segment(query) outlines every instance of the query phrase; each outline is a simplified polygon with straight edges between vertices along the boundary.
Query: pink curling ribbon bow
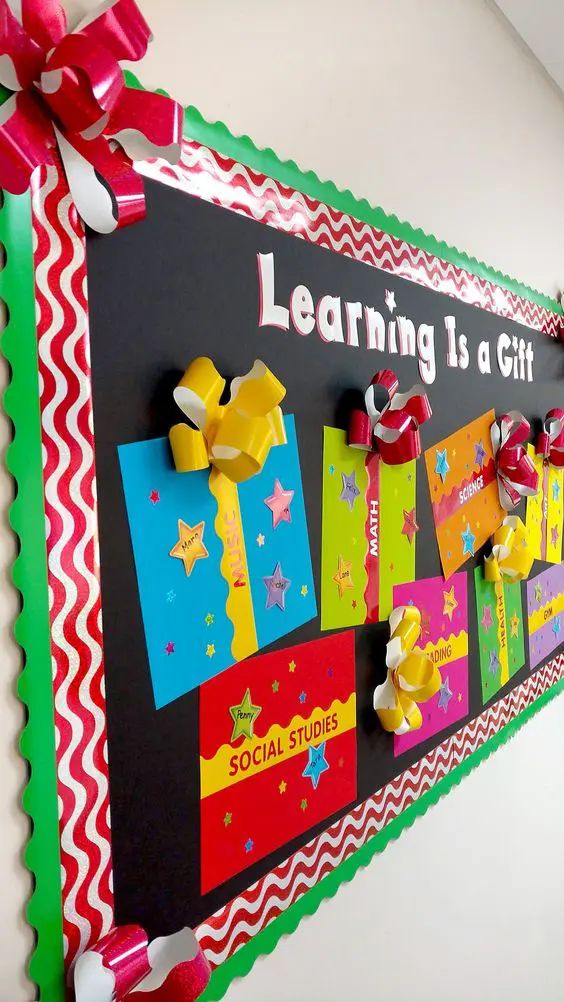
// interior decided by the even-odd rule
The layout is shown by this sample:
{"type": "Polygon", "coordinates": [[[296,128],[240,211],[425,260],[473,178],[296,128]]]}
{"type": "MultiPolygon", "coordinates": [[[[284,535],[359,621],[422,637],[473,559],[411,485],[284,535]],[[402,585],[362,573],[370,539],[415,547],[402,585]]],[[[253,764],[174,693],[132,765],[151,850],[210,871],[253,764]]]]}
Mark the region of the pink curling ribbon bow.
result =
{"type": "Polygon", "coordinates": [[[97,10],[82,20],[73,32],[67,34],[65,13],[58,0],[0,0],[0,83],[14,92],[0,108],[0,186],[15,195],[26,191],[35,167],[57,163],[57,146],[75,206],[85,223],[97,232],[108,233],[121,226],[138,221],[146,214],[143,181],[133,168],[133,161],[161,156],[173,163],[179,160],[182,125],[182,108],[168,97],[127,87],[119,61],[142,59],[152,36],[135,0],[103,0],[97,10]]]}
{"type": "Polygon", "coordinates": [[[150,944],[143,929],[136,925],[124,925],[114,929],[93,947],[78,958],[74,972],[74,985],[76,1002],[185,1002],[193,1002],[202,994],[212,976],[210,966],[192,931],[186,928],[172,935],[153,940],[150,944]]]}
{"type": "Polygon", "coordinates": [[[490,432],[495,462],[499,496],[502,507],[507,511],[515,507],[523,496],[534,496],[538,490],[538,474],[527,452],[526,443],[530,433],[530,424],[519,411],[510,411],[499,418],[492,424],[490,432]]]}
{"type": "Polygon", "coordinates": [[[543,426],[543,430],[538,437],[535,448],[536,454],[542,456],[544,461],[557,468],[564,468],[564,410],[560,408],[555,408],[548,411],[543,426]]]}
{"type": "Polygon", "coordinates": [[[348,445],[361,449],[378,451],[384,463],[391,465],[399,465],[417,458],[421,453],[419,426],[431,417],[432,411],[426,394],[421,386],[413,386],[407,393],[398,393],[399,382],[395,373],[389,370],[380,370],[374,376],[365,394],[365,410],[355,409],[351,415],[348,432],[348,445]]]}

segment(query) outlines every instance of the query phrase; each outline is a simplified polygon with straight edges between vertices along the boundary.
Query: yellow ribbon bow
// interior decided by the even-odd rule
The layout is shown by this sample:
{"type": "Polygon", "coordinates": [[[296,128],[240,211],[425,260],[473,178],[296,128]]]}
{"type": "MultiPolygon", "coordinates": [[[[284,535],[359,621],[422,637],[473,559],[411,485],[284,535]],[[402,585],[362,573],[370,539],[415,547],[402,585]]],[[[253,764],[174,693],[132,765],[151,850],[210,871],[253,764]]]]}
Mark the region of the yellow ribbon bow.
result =
{"type": "Polygon", "coordinates": [[[527,578],[530,572],[534,558],[529,542],[529,534],[522,520],[517,516],[507,516],[492,537],[492,554],[485,559],[484,570],[484,578],[491,582],[500,582],[504,577],[511,581],[519,581],[527,578]]]}
{"type": "Polygon", "coordinates": [[[191,362],[174,391],[174,398],[179,407],[195,427],[182,423],[174,425],[170,430],[169,439],[177,472],[187,472],[205,469],[212,465],[236,484],[245,481],[261,470],[273,445],[285,444],[286,438],[283,416],[279,405],[286,393],[285,387],[262,361],[256,360],[248,374],[232,379],[230,399],[226,405],[219,405],[226,383],[208,357],[199,357],[191,362]]]}
{"type": "Polygon", "coordinates": [[[401,734],[420,729],[422,722],[422,715],[417,703],[426,701],[438,691],[442,683],[440,672],[427,655],[413,649],[421,634],[421,614],[416,606],[402,606],[393,610],[389,618],[391,636],[386,648],[386,663],[388,670],[386,681],[375,689],[373,706],[385,731],[401,734]]]}

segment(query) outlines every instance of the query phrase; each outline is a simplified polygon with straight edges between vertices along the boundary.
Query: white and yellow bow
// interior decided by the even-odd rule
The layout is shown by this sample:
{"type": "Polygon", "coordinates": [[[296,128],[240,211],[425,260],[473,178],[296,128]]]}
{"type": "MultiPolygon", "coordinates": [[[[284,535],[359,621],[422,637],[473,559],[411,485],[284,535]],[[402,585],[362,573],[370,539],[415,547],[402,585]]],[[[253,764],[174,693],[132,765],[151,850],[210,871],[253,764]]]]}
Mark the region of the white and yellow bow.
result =
{"type": "Polygon", "coordinates": [[[385,682],[375,689],[373,705],[384,730],[400,734],[419,729],[422,723],[422,716],[418,703],[428,701],[439,689],[442,682],[440,672],[427,655],[414,649],[421,632],[421,614],[416,606],[402,606],[393,610],[389,618],[391,636],[386,648],[386,663],[388,670],[385,682]]]}

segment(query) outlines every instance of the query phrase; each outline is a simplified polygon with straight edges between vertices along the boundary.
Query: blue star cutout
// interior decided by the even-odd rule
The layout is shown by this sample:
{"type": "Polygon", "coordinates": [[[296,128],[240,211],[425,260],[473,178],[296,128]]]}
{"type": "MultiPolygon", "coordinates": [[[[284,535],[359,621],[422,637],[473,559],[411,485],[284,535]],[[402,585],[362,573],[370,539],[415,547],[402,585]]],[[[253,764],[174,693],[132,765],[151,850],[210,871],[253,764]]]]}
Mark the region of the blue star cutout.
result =
{"type": "Polygon", "coordinates": [[[306,692],[302,691],[299,696],[299,703],[304,704],[306,700],[307,696],[306,692]]]}
{"type": "Polygon", "coordinates": [[[463,543],[463,555],[467,554],[474,555],[474,547],[476,536],[472,533],[469,522],[465,530],[461,535],[463,543]]]}
{"type": "Polygon", "coordinates": [[[500,667],[499,659],[496,651],[493,650],[489,652],[489,670],[491,674],[495,675],[500,667]]]}
{"type": "Polygon", "coordinates": [[[329,473],[330,475],[334,475],[335,471],[335,466],[332,464],[331,464],[328,469],[329,469],[329,473]]]}
{"type": "Polygon", "coordinates": [[[349,477],[344,473],[341,474],[343,487],[340,495],[339,500],[346,502],[349,506],[350,510],[352,511],[356,498],[360,495],[360,490],[356,484],[356,472],[354,469],[349,477]]]}
{"type": "Polygon", "coordinates": [[[171,603],[175,600],[176,596],[175,590],[171,589],[167,592],[167,602],[171,603]]]}
{"type": "Polygon", "coordinates": [[[555,638],[557,638],[561,631],[561,620],[559,615],[555,617],[554,622],[552,627],[552,631],[554,634],[555,638]]]}
{"type": "Polygon", "coordinates": [[[254,843],[252,839],[253,838],[248,838],[247,842],[244,845],[245,852],[247,853],[251,852],[254,847],[254,843]]]}
{"type": "Polygon", "coordinates": [[[447,458],[447,448],[443,450],[436,450],[436,461],[435,472],[440,476],[443,484],[450,469],[447,458]]]}
{"type": "Polygon", "coordinates": [[[329,769],[329,764],[325,757],[325,751],[326,743],[324,740],[317,748],[312,745],[308,746],[308,762],[302,776],[310,778],[314,789],[316,790],[321,774],[329,769]]]}
{"type": "Polygon", "coordinates": [[[554,502],[558,501],[560,492],[560,486],[559,481],[555,480],[552,485],[552,495],[554,502]]]}
{"type": "Polygon", "coordinates": [[[439,692],[438,708],[443,709],[447,714],[449,703],[453,695],[449,685],[449,676],[445,680],[441,685],[439,692]]]}
{"type": "Polygon", "coordinates": [[[478,441],[480,442],[474,444],[475,454],[475,464],[477,465],[482,469],[486,455],[486,453],[484,449],[482,440],[478,441]]]}

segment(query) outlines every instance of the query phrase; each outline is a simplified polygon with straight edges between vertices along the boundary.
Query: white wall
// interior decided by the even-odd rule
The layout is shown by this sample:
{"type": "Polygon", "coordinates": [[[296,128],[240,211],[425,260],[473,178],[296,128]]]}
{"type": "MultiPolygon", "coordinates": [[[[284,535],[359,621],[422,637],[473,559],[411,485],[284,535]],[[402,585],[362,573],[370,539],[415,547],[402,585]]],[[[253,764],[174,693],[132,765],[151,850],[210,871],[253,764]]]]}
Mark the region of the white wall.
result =
{"type": "MultiPolygon", "coordinates": [[[[164,87],[185,103],[195,104],[208,119],[223,119],[235,133],[242,133],[332,180],[547,293],[555,294],[564,280],[564,99],[490,5],[479,0],[224,0],[140,0],[157,37],[140,73],[145,84],[164,87]]],[[[521,1002],[563,996],[564,980],[560,964],[564,919],[561,905],[564,886],[562,766],[564,747],[564,701],[560,698],[356,878],[228,993],[228,1002],[325,1002],[392,997],[399,1002],[471,1002],[521,1002]]],[[[16,604],[7,576],[15,548],[6,522],[11,483],[2,468],[0,475],[2,526],[0,533],[0,649],[2,653],[0,704],[0,1002],[30,1002],[35,996],[23,973],[31,939],[21,915],[30,884],[20,859],[27,827],[16,802],[24,774],[14,747],[23,717],[13,694],[20,659],[8,635],[16,604]]],[[[10,427],[1,415],[0,447],[5,449],[10,427]]]]}

